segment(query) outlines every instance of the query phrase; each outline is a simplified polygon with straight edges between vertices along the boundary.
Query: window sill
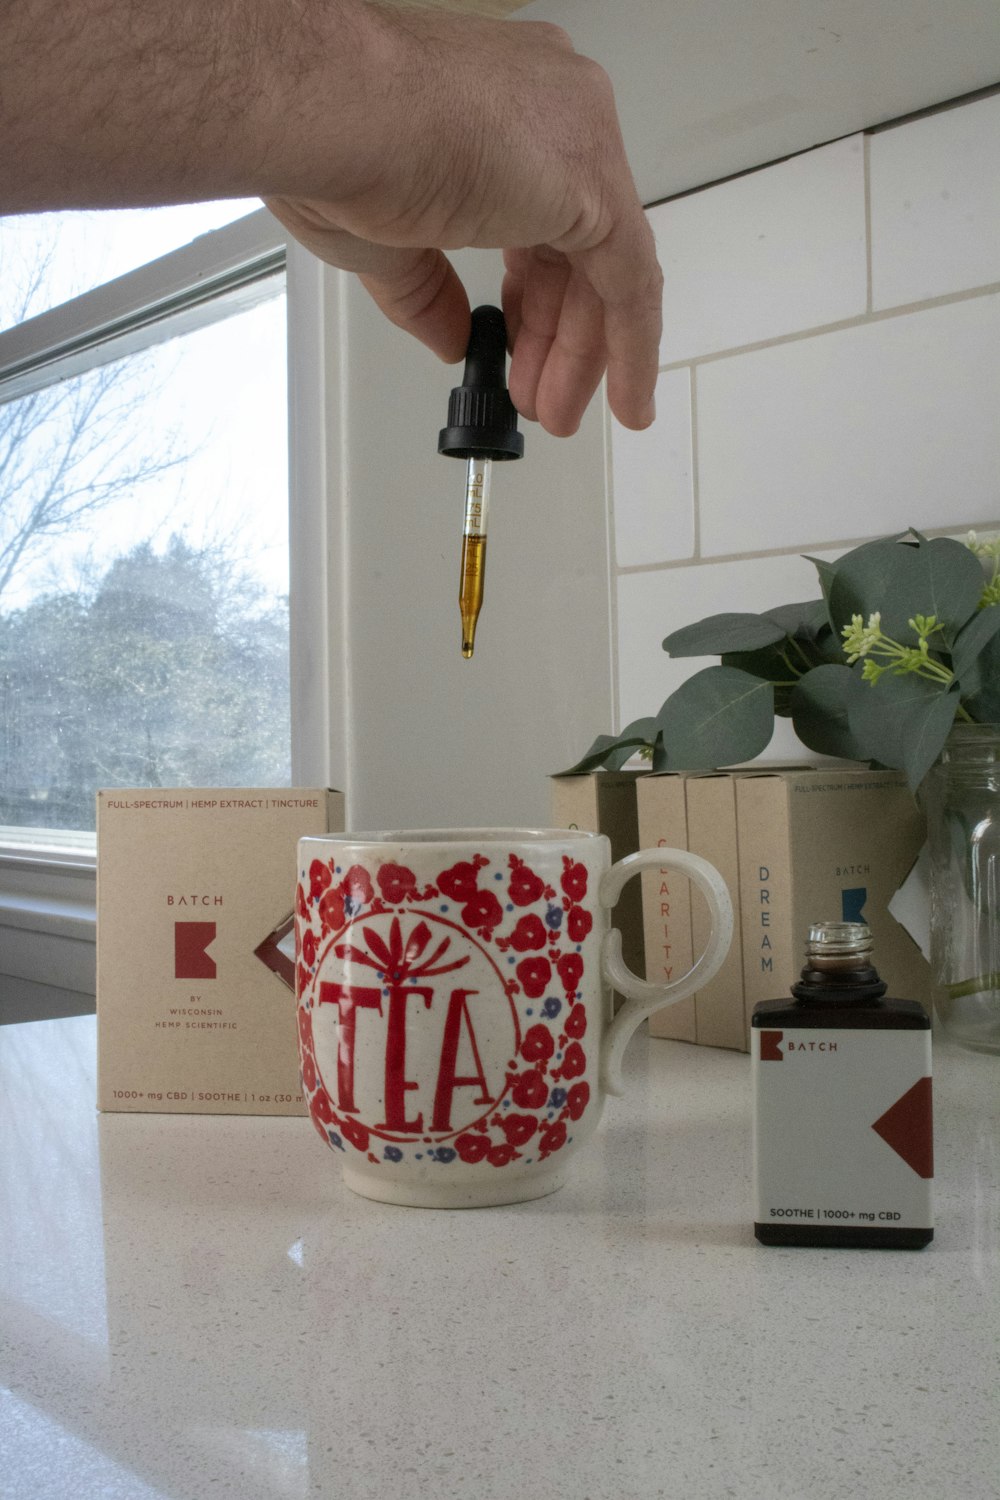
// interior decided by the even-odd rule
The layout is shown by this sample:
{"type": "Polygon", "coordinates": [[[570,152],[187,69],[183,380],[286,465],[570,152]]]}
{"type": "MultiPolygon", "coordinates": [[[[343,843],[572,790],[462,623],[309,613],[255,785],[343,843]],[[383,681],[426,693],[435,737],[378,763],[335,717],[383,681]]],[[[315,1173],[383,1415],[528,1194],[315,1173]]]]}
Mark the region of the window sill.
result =
{"type": "Polygon", "coordinates": [[[96,859],[93,851],[63,850],[47,852],[8,845],[0,850],[0,990],[10,987],[10,982],[19,982],[87,996],[95,993],[96,925],[96,859]]]}

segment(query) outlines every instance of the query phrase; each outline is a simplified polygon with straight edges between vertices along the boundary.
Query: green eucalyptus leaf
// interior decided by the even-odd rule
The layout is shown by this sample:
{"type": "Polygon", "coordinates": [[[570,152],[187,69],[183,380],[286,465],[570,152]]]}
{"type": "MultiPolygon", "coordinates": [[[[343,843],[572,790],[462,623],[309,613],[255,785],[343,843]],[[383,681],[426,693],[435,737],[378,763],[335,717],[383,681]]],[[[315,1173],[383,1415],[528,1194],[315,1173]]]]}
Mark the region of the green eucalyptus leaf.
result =
{"type": "Polygon", "coordinates": [[[653,749],[657,738],[658,728],[656,720],[650,716],[635,720],[625,727],[617,738],[618,743],[606,758],[605,764],[608,769],[618,770],[640,749],[653,749]]]}
{"type": "Polygon", "coordinates": [[[596,770],[604,764],[607,754],[617,745],[617,736],[603,734],[597,736],[589,749],[583,757],[571,766],[557,773],[559,775],[583,774],[596,770]]]}
{"type": "Polygon", "coordinates": [[[720,655],[733,651],[753,651],[767,646],[783,638],[786,632],[772,621],[760,615],[748,613],[721,613],[673,632],[662,641],[663,649],[675,657],[706,655],[720,655]]]}
{"type": "Polygon", "coordinates": [[[873,548],[883,547],[888,544],[894,544],[910,539],[912,532],[898,534],[887,538],[878,538],[860,545],[840,558],[832,561],[816,558],[803,553],[804,560],[812,562],[818,574],[824,601],[828,605],[833,582],[842,563],[848,558],[855,558],[873,548]]]}
{"type": "Polygon", "coordinates": [[[976,694],[982,685],[981,655],[1000,629],[1000,606],[994,605],[978,611],[959,632],[955,640],[952,652],[952,668],[961,685],[963,696],[976,694]]]}
{"type": "MultiPolygon", "coordinates": [[[[789,695],[797,679],[797,670],[789,664],[789,653],[797,657],[799,653],[797,646],[786,636],[783,641],[755,652],[732,652],[723,654],[720,664],[743,671],[769,682],[774,686],[774,714],[786,717],[790,714],[789,695]]],[[[801,658],[801,664],[798,670],[808,669],[808,663],[801,658]]]]}
{"type": "Polygon", "coordinates": [[[797,736],[807,747],[821,754],[864,761],[868,756],[849,725],[849,706],[858,694],[867,691],[867,685],[861,681],[859,673],[847,665],[823,664],[805,674],[791,691],[790,700],[791,714],[797,736]]]}
{"type": "Polygon", "coordinates": [[[774,683],[783,683],[789,681],[793,674],[785,658],[784,647],[787,638],[783,637],[780,643],[753,651],[734,651],[723,653],[721,657],[721,663],[774,683]]]}
{"type": "Polygon", "coordinates": [[[666,700],[657,717],[670,770],[711,769],[751,759],[765,749],[774,730],[773,689],[769,682],[734,668],[720,665],[707,668],[692,676],[666,700]]]}
{"type": "Polygon", "coordinates": [[[657,721],[651,717],[634,721],[618,735],[599,735],[585,755],[575,764],[559,774],[564,775],[589,773],[603,766],[608,769],[619,769],[638,750],[645,748],[655,748],[658,731],[657,721]]]}
{"type": "Polygon", "coordinates": [[[804,555],[806,560],[812,562],[817,571],[822,591],[824,602],[828,609],[831,590],[836,577],[837,565],[826,560],[819,559],[804,555]]]}
{"type": "Polygon", "coordinates": [[[944,627],[943,635],[932,639],[932,644],[948,644],[976,610],[982,590],[982,571],[977,559],[965,546],[949,538],[900,544],[894,541],[870,542],[839,559],[828,597],[830,617],[838,636],[856,614],[867,620],[874,612],[880,612],[883,634],[905,645],[916,645],[916,637],[908,622],[915,614],[936,615],[944,627]]]}
{"type": "Polygon", "coordinates": [[[922,539],[918,552],[918,562],[924,567],[929,585],[930,607],[919,611],[925,614],[933,613],[944,625],[944,640],[950,648],[963,626],[977,613],[982,590],[983,575],[980,560],[965,545],[950,538],[922,539]]]}
{"type": "MultiPolygon", "coordinates": [[[[970,684],[972,694],[966,698],[965,685],[963,678],[963,702],[972,719],[981,723],[1000,723],[1000,634],[993,634],[979,652],[974,669],[975,680],[970,684]]],[[[990,606],[979,615],[995,614],[1000,615],[1000,606],[990,606]]]]}
{"type": "Polygon", "coordinates": [[[829,621],[818,634],[814,646],[815,651],[819,658],[821,663],[841,665],[845,664],[845,658],[842,641],[835,633],[829,621]]]}
{"type": "Polygon", "coordinates": [[[875,683],[862,683],[864,690],[855,695],[848,704],[849,727],[867,759],[876,760],[883,765],[906,771],[909,785],[914,791],[938,756],[953,724],[959,703],[958,692],[911,673],[902,676],[884,675],[875,683]]]}
{"type": "Polygon", "coordinates": [[[825,599],[813,599],[806,601],[777,606],[764,612],[762,617],[773,622],[782,627],[786,635],[807,641],[815,641],[823,628],[828,626],[828,617],[825,599]]]}

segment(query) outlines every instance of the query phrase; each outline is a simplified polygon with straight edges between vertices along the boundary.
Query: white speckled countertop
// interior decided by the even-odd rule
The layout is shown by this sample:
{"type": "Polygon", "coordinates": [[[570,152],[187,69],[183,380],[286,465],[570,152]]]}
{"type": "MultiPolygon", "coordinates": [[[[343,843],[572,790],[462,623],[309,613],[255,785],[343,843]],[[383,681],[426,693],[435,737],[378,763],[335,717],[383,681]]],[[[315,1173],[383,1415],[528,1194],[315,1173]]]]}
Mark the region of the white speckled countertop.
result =
{"type": "Polygon", "coordinates": [[[914,1252],[765,1249],[749,1226],[750,1093],[746,1057],[638,1038],[628,1052],[629,1097],[610,1101],[601,1128],[562,1192],[526,1205],[461,1212],[396,1209],[351,1196],[307,1120],[94,1113],[94,1020],[83,1018],[0,1028],[0,1495],[5,1500],[313,1500],[722,1500],[846,1500],[890,1496],[996,1500],[1000,1489],[997,1359],[1000,1348],[1000,1060],[937,1047],[937,1236],[930,1249],[914,1252]]]}

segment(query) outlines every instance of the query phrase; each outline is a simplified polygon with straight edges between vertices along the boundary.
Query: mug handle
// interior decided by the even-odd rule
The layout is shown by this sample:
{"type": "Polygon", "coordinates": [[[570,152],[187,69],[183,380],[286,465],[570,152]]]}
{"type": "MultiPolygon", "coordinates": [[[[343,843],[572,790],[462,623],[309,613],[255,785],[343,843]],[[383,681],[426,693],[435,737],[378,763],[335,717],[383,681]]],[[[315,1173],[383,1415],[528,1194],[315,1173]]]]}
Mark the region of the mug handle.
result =
{"type": "Polygon", "coordinates": [[[621,1069],[625,1047],[642,1021],[664,1006],[675,1004],[701,988],[717,973],[729,949],[733,932],[733,910],[728,888],[716,868],[700,856],[676,848],[644,849],[615,863],[601,878],[597,896],[601,904],[610,909],[615,905],[627,880],[645,868],[669,869],[687,876],[704,893],[711,911],[712,928],[708,944],[691,969],[679,979],[665,984],[642,980],[623,963],[621,932],[613,927],[603,937],[600,959],[602,977],[611,987],[628,997],[604,1035],[600,1070],[601,1086],[609,1095],[624,1094],[621,1069]]]}

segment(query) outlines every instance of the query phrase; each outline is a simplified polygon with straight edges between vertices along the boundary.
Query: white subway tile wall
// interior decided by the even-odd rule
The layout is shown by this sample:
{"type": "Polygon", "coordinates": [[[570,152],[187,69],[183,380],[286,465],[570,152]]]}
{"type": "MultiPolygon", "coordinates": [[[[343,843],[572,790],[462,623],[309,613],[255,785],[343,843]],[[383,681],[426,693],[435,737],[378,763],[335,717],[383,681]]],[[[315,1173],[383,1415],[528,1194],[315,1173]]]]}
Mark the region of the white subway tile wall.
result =
{"type": "Polygon", "coordinates": [[[643,432],[629,431],[612,418],[612,496],[617,565],[632,566],[693,557],[695,541],[692,475],[691,371],[683,369],[663,372],[658,378],[656,391],[657,421],[643,432]]]}
{"type": "MultiPolygon", "coordinates": [[[[819,595],[815,571],[798,551],[834,558],[864,539],[916,527],[936,534],[1000,529],[1000,93],[862,135],[856,135],[650,209],[666,279],[658,424],[638,437],[613,424],[610,433],[619,726],[651,712],[705,659],[670,660],[660,647],[667,632],[718,611],[749,610],[819,595]]],[[[809,754],[784,729],[763,758],[809,754]]]]}
{"type": "Polygon", "coordinates": [[[1000,282],[1000,95],[994,95],[874,134],[870,141],[873,306],[878,310],[1000,282]]]}
{"type": "Polygon", "coordinates": [[[846,537],[947,525],[956,502],[974,517],[994,513],[1000,496],[1000,294],[933,307],[755,351],[707,364],[697,372],[701,541],[705,557],[815,544],[835,533],[846,537]]]}
{"type": "Polygon", "coordinates": [[[653,208],[649,214],[664,275],[662,365],[832,323],[864,313],[868,301],[864,177],[864,138],[857,135],[653,208]]]}

